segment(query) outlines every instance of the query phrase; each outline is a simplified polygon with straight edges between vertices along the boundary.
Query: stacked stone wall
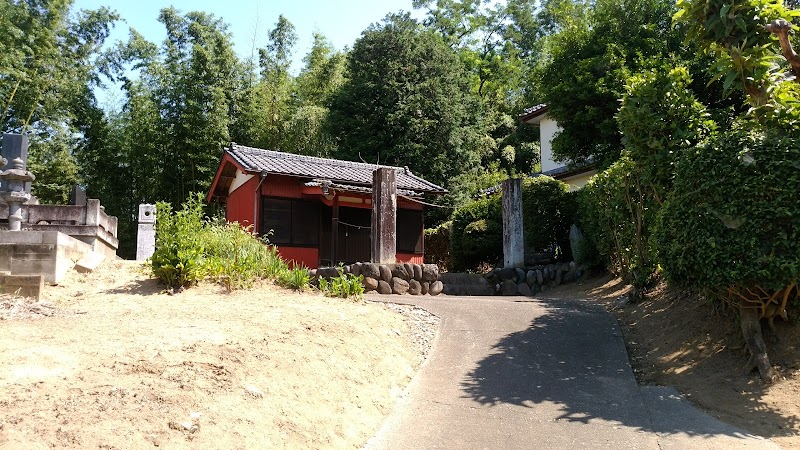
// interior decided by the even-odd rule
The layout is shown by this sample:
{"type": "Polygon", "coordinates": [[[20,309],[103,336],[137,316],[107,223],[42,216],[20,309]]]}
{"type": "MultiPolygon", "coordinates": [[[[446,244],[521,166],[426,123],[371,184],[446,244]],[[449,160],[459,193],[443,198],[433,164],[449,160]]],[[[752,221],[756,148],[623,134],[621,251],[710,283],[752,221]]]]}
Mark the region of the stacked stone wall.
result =
{"type": "Polygon", "coordinates": [[[376,292],[380,294],[438,295],[443,291],[443,285],[439,278],[439,270],[436,264],[416,264],[406,263],[388,264],[366,263],[356,263],[339,267],[312,269],[310,273],[313,282],[322,278],[329,279],[339,276],[340,270],[345,273],[363,277],[362,282],[366,292],[376,292]]]}

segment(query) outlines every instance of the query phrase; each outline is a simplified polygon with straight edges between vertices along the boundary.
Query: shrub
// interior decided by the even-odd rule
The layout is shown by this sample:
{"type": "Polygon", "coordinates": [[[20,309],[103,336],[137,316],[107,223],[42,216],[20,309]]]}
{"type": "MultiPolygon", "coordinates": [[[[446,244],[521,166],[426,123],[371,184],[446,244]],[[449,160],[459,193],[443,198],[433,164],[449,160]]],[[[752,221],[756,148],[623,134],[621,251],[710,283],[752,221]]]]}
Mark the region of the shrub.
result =
{"type": "Polygon", "coordinates": [[[296,289],[308,286],[294,274],[290,274],[286,262],[281,259],[275,247],[256,237],[236,223],[227,223],[221,219],[204,221],[202,194],[193,194],[179,212],[173,212],[169,204],[161,203],[157,204],[156,238],[156,249],[149,262],[154,275],[167,285],[174,288],[192,285],[205,278],[213,278],[230,290],[250,286],[258,279],[285,277],[290,280],[285,284],[296,289]]]}
{"type": "MultiPolygon", "coordinates": [[[[523,224],[526,248],[535,251],[544,251],[558,248],[557,257],[565,260],[571,257],[569,242],[569,228],[574,221],[577,208],[576,197],[568,192],[568,185],[549,177],[542,176],[525,179],[522,184],[523,224]]],[[[452,220],[451,247],[452,265],[455,270],[473,269],[482,263],[497,263],[503,258],[502,235],[502,195],[497,193],[473,201],[455,211],[452,220]]]]}
{"type": "Polygon", "coordinates": [[[452,221],[442,223],[437,227],[424,230],[425,255],[425,263],[436,264],[442,272],[447,271],[451,265],[451,235],[452,221]]]}
{"type": "Polygon", "coordinates": [[[206,272],[204,257],[204,244],[201,237],[203,226],[202,196],[200,194],[191,196],[180,211],[174,212],[168,203],[161,202],[157,204],[156,239],[155,251],[149,261],[154,275],[160,280],[173,288],[189,286],[196,283],[204,277],[206,272]]]}
{"type": "Polygon", "coordinates": [[[716,125],[709,117],[705,107],[695,97],[689,88],[691,81],[688,69],[684,67],[673,68],[663,66],[630,77],[626,83],[626,92],[616,118],[623,136],[624,154],[634,161],[643,187],[661,204],[672,187],[675,159],[684,149],[693,147],[710,135],[716,125]]]}
{"type": "Polygon", "coordinates": [[[290,269],[288,268],[279,273],[276,280],[279,285],[283,287],[301,291],[306,289],[309,287],[310,277],[307,266],[297,265],[290,269]]]}
{"type": "Polygon", "coordinates": [[[343,273],[343,269],[339,267],[339,277],[334,277],[329,280],[322,278],[319,279],[319,288],[327,297],[352,298],[359,300],[363,297],[364,292],[363,275],[356,276],[352,274],[343,273]]]}
{"type": "Polygon", "coordinates": [[[494,194],[475,200],[456,210],[453,215],[452,222],[451,249],[453,270],[473,269],[483,262],[489,262],[493,263],[502,259],[502,209],[501,198],[499,194],[494,194]]]}
{"type": "Polygon", "coordinates": [[[228,290],[250,287],[256,279],[274,278],[288,267],[278,254],[276,248],[268,245],[263,241],[256,238],[249,232],[250,228],[245,229],[237,223],[227,223],[222,218],[207,224],[203,229],[201,238],[205,246],[206,263],[210,276],[216,277],[228,290]]]}
{"type": "Polygon", "coordinates": [[[611,271],[622,276],[638,289],[644,288],[652,282],[657,265],[648,227],[655,221],[656,204],[653,198],[644,194],[640,187],[636,167],[633,161],[624,156],[606,170],[597,174],[579,193],[580,226],[586,238],[594,245],[600,258],[611,271]]]}
{"type": "Polygon", "coordinates": [[[571,260],[572,256],[569,240],[569,228],[575,221],[577,210],[576,198],[574,194],[569,193],[567,184],[546,176],[533,177],[523,180],[522,189],[523,217],[525,241],[525,248],[537,252],[549,250],[556,244],[559,253],[557,257],[562,260],[571,260]]]}
{"type": "Polygon", "coordinates": [[[796,129],[793,134],[750,132],[735,129],[687,152],[679,161],[674,190],[661,212],[655,234],[665,274],[671,281],[683,286],[718,294],[736,286],[779,291],[800,279],[800,176],[800,133],[796,129]]]}

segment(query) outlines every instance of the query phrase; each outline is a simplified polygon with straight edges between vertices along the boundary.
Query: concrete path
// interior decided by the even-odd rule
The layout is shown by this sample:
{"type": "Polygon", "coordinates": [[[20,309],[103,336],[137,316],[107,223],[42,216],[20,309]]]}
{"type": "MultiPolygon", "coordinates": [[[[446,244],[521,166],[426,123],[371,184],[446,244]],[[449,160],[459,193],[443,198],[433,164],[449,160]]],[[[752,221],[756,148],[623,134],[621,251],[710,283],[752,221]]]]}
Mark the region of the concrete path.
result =
{"type": "Polygon", "coordinates": [[[723,423],[694,408],[670,388],[638,386],[631,370],[621,333],[613,317],[598,306],[575,301],[529,299],[524,297],[376,296],[367,299],[417,305],[442,318],[441,327],[428,360],[411,384],[408,393],[378,433],[367,445],[368,449],[732,449],[776,449],[775,444],[723,423]]]}

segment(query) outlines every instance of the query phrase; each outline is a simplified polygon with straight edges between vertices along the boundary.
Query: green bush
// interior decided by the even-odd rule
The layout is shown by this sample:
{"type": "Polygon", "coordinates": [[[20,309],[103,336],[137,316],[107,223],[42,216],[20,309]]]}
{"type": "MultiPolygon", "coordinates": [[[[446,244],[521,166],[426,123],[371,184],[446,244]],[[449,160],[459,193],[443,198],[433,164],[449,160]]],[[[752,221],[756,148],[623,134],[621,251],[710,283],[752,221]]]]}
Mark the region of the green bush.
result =
{"type": "Polygon", "coordinates": [[[791,135],[777,132],[763,133],[738,130],[717,137],[687,152],[679,161],[674,189],[661,211],[655,234],[665,275],[672,281],[683,286],[717,293],[732,287],[760,287],[767,290],[781,290],[800,279],[800,143],[800,133],[795,129],[791,135]]]}
{"type": "Polygon", "coordinates": [[[274,278],[279,274],[288,269],[286,262],[281,259],[275,248],[256,238],[246,229],[242,227],[237,223],[228,223],[223,219],[218,219],[207,224],[203,229],[201,237],[205,247],[205,263],[209,272],[209,276],[215,277],[230,290],[244,288],[252,286],[253,282],[260,279],[274,278]]]}
{"type": "Polygon", "coordinates": [[[497,193],[475,200],[456,210],[453,215],[452,220],[451,251],[453,270],[461,270],[472,269],[485,262],[495,263],[501,260],[503,256],[502,239],[502,209],[501,196],[497,193]]]}
{"type": "Polygon", "coordinates": [[[451,235],[452,221],[442,223],[437,227],[424,230],[424,234],[425,254],[424,253],[425,262],[431,264],[436,264],[442,272],[448,271],[451,265],[451,235]]]}
{"type": "Polygon", "coordinates": [[[180,211],[174,212],[168,203],[161,202],[156,205],[157,214],[155,251],[150,260],[150,264],[154,275],[169,286],[174,288],[192,285],[204,278],[207,272],[204,257],[204,243],[202,239],[203,221],[203,205],[201,195],[192,195],[180,211]]]}
{"type": "Polygon", "coordinates": [[[671,68],[667,66],[662,66],[633,76],[626,81],[626,92],[616,117],[623,136],[624,155],[634,161],[642,184],[649,195],[653,195],[658,203],[662,203],[671,189],[675,172],[674,165],[675,159],[684,149],[693,147],[710,135],[716,126],[702,104],[696,99],[689,87],[692,80],[686,67],[671,68]]]}
{"type": "MultiPolygon", "coordinates": [[[[542,176],[522,180],[523,225],[526,249],[537,251],[547,251],[557,248],[559,259],[566,260],[572,258],[569,243],[569,228],[574,221],[577,209],[576,196],[568,192],[568,185],[549,177],[542,176]]],[[[498,193],[475,200],[456,210],[452,217],[451,247],[452,265],[454,270],[473,269],[482,263],[498,263],[503,258],[502,235],[502,196],[498,193]]]]}
{"type": "Polygon", "coordinates": [[[644,288],[652,282],[657,267],[654,247],[651,241],[649,228],[655,221],[656,202],[639,188],[638,173],[635,164],[631,159],[623,157],[604,171],[597,174],[579,193],[579,211],[580,225],[585,237],[595,248],[599,257],[607,268],[634,284],[636,288],[644,288]]]}
{"type": "Polygon", "coordinates": [[[522,189],[523,217],[525,244],[525,248],[537,252],[550,250],[556,243],[558,251],[558,259],[568,261],[572,259],[569,237],[569,229],[576,219],[577,207],[576,196],[568,191],[569,186],[565,183],[546,176],[535,177],[523,180],[522,189]]]}
{"type": "Polygon", "coordinates": [[[343,273],[341,266],[339,269],[339,275],[328,280],[324,278],[319,278],[319,290],[329,297],[348,298],[353,298],[359,300],[363,298],[364,290],[363,279],[365,278],[361,275],[356,276],[352,274],[343,273]]]}
{"type": "Polygon", "coordinates": [[[210,277],[231,290],[251,286],[257,279],[289,279],[286,285],[294,288],[307,287],[308,281],[304,284],[288,267],[278,254],[276,248],[257,238],[236,223],[227,223],[221,219],[206,221],[204,217],[202,194],[193,194],[179,212],[173,212],[169,204],[161,203],[157,204],[156,237],[156,249],[149,262],[154,275],[167,285],[174,288],[189,286],[210,277]]]}
{"type": "Polygon", "coordinates": [[[301,265],[283,270],[279,273],[276,280],[279,285],[283,287],[301,291],[307,289],[310,285],[310,276],[307,267],[301,265]]]}

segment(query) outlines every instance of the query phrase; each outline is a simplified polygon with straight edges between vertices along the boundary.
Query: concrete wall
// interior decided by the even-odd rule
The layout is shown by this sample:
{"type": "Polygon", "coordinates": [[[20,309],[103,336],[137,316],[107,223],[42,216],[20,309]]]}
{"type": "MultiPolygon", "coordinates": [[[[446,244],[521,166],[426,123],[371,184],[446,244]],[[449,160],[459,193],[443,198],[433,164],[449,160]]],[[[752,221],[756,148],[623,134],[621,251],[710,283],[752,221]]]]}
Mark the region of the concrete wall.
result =
{"type": "Polygon", "coordinates": [[[92,246],[65,234],[55,231],[23,231],[21,232],[0,232],[0,272],[7,272],[13,275],[37,275],[41,274],[46,282],[54,284],[60,282],[69,270],[73,268],[76,262],[92,252],[92,246]]]}

